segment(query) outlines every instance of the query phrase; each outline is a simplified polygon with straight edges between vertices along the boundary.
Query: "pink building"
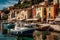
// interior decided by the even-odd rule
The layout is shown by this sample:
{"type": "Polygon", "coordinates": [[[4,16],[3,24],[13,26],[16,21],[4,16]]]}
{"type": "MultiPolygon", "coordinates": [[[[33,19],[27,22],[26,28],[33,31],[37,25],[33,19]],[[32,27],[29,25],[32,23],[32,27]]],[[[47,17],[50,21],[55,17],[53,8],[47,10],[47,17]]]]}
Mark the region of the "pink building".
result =
{"type": "Polygon", "coordinates": [[[36,8],[33,8],[32,11],[33,18],[36,18],[36,8]]]}

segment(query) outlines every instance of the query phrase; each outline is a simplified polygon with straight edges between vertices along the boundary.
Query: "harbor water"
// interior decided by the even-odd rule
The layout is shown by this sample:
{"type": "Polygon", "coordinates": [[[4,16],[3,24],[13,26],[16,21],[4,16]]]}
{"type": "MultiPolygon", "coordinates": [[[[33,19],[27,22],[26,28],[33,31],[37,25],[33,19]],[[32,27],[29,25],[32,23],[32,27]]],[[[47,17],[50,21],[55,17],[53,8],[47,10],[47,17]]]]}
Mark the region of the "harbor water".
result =
{"type": "MultiPolygon", "coordinates": [[[[15,36],[11,35],[11,36],[7,34],[2,33],[5,32],[7,32],[6,28],[7,29],[8,29],[7,26],[7,24],[3,24],[7,22],[7,21],[2,22],[4,21],[0,21],[0,40],[21,40],[22,36],[21,38],[21,36],[15,36]],[[5,31],[2,30],[5,29],[5,31]]],[[[22,40],[34,40],[33,37],[31,37],[23,36],[23,38],[22,40]]],[[[11,26],[11,25],[10,24],[10,26],[11,26]]]]}
{"type": "MultiPolygon", "coordinates": [[[[0,40],[21,40],[21,37],[19,36],[20,37],[16,36],[10,36],[3,34],[0,32],[0,40]]],[[[24,35],[22,40],[35,40],[31,37],[24,37],[24,35]]]]}
{"type": "MultiPolygon", "coordinates": [[[[2,33],[3,29],[1,32],[0,30],[0,40],[34,40],[35,37],[35,40],[41,40],[39,39],[46,40],[44,39],[48,40],[52,39],[51,40],[55,39],[53,40],[60,40],[60,32],[55,32],[51,31],[53,32],[49,31],[42,31],[38,30],[40,31],[36,30],[34,32],[35,35],[33,36],[32,34],[32,37],[28,36],[22,36],[24,35],[20,36],[19,33],[16,37],[16,35],[13,36],[12,34],[11,36],[7,34],[4,34],[2,33]],[[41,36],[42,36],[42,37],[41,38],[41,36]]],[[[3,28],[3,25],[2,28],[7,29],[7,24],[5,24],[3,28]]],[[[23,34],[24,34],[28,32],[24,32],[23,34]]],[[[0,24],[0,28],[1,30],[1,26],[0,24]]],[[[0,23],[1,25],[1,21],[0,23]]],[[[5,20],[5,22],[6,22],[6,21],[5,20]]],[[[11,26],[11,25],[10,24],[10,26],[11,26]]],[[[4,31],[4,32],[5,32],[6,31],[4,31]]],[[[31,31],[30,32],[31,34],[31,31]]]]}

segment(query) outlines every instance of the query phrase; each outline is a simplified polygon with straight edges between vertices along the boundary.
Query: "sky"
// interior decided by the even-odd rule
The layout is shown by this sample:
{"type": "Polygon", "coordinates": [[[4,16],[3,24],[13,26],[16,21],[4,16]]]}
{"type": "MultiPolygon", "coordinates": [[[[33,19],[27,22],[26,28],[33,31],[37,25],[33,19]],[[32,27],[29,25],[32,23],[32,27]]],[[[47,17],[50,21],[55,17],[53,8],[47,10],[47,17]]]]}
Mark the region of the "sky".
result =
{"type": "Polygon", "coordinates": [[[0,0],[0,10],[4,10],[2,9],[6,8],[10,6],[14,6],[13,5],[18,3],[18,0],[0,0]]]}

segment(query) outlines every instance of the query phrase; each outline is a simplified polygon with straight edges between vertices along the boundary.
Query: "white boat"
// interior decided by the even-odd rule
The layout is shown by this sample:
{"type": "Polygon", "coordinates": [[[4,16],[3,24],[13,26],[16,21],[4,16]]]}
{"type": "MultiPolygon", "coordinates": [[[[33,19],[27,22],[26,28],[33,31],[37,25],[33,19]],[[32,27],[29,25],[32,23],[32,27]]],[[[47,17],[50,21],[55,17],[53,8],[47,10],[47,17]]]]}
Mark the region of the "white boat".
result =
{"type": "Polygon", "coordinates": [[[32,34],[34,30],[34,28],[30,28],[24,27],[16,27],[15,29],[11,29],[10,31],[12,35],[22,35],[20,34],[27,35],[32,35],[32,34]]]}

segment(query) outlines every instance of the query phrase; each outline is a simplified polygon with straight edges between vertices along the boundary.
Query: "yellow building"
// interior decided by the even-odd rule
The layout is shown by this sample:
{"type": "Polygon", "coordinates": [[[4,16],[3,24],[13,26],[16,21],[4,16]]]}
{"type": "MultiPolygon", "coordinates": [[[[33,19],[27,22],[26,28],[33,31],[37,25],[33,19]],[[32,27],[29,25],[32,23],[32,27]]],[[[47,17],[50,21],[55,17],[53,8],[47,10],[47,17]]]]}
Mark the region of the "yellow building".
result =
{"type": "Polygon", "coordinates": [[[37,7],[36,10],[36,18],[40,19],[42,23],[44,20],[45,16],[44,12],[45,6],[41,5],[37,7]]]}

